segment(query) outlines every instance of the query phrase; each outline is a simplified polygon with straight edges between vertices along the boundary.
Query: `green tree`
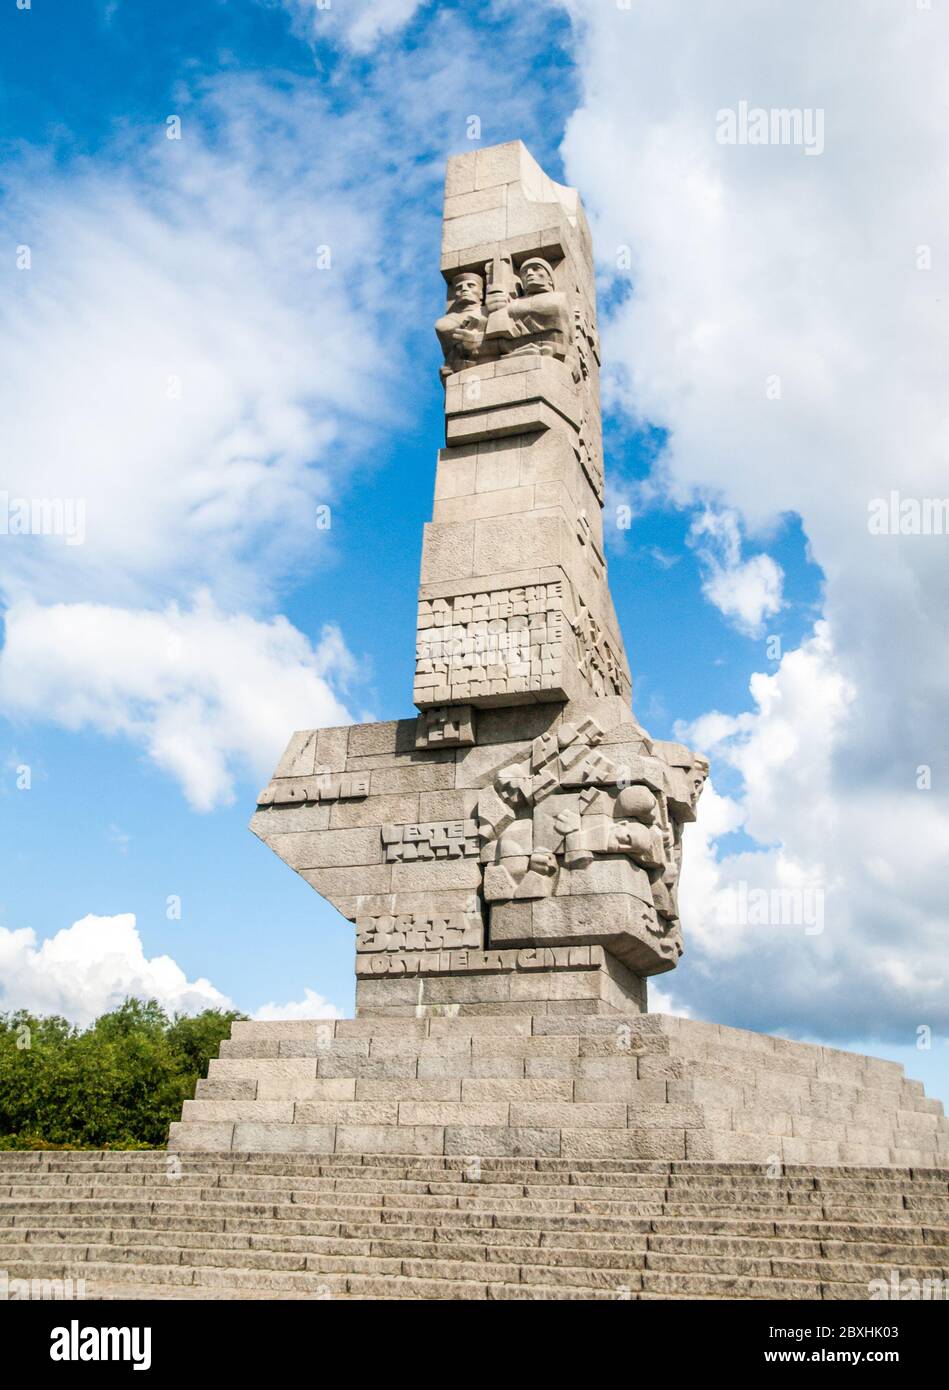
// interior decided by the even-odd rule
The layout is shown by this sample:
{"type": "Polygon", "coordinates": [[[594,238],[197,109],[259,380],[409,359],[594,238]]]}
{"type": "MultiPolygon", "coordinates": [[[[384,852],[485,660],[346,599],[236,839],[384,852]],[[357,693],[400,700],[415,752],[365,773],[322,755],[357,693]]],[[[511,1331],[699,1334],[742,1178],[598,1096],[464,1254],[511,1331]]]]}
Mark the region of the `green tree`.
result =
{"type": "Polygon", "coordinates": [[[171,1020],[155,1000],[129,999],[82,1030],[59,1016],[38,1017],[25,1011],[0,1016],[0,1148],[62,1147],[79,1148],[161,1147],[166,1143],[169,1124],[180,1116],[182,1102],[193,1095],[197,1079],[204,1074],[239,1013],[207,1010],[197,1016],[177,1015],[171,1020]]]}

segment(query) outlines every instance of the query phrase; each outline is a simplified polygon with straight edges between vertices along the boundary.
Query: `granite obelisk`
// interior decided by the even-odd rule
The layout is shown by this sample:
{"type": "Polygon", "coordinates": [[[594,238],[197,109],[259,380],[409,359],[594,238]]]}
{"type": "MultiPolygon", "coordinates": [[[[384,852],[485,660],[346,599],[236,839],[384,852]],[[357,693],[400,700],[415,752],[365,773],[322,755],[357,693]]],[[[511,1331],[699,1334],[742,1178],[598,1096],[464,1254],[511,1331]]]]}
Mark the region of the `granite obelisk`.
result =
{"type": "Polygon", "coordinates": [[[413,718],[294,733],[251,822],[253,831],[355,925],[358,1014],[526,1011],[539,1005],[578,1012],[644,1011],[646,976],[674,968],[683,949],[676,900],[684,824],[692,819],[708,763],[678,744],[652,740],[632,715],[630,671],[608,584],[603,537],[604,466],[599,393],[599,351],[591,238],[578,193],[550,180],[519,141],[450,158],[446,176],[441,261],[447,299],[435,326],[444,361],[445,439],[436,464],[433,515],[422,545],[413,718]]]}

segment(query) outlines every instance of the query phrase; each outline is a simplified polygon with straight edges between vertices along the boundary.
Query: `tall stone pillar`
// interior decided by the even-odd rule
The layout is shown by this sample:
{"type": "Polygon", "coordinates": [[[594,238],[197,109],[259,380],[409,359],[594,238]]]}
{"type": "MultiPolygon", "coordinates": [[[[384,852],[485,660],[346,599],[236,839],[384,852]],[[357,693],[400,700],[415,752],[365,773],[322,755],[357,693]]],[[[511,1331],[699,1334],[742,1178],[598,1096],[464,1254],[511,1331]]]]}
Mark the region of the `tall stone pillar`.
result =
{"type": "Polygon", "coordinates": [[[406,1015],[435,1012],[639,1012],[645,1009],[645,977],[674,968],[682,948],[676,901],[683,825],[692,819],[708,764],[681,745],[652,741],[632,715],[630,672],[608,586],[602,527],[604,476],[598,377],[599,353],[590,233],[577,192],[550,180],[519,141],[451,158],[446,177],[441,264],[447,303],[435,326],[444,359],[445,443],[437,459],[433,520],[425,527],[419,592],[414,719],[294,733],[250,824],[255,833],[356,925],[357,1013],[406,1015]]]}

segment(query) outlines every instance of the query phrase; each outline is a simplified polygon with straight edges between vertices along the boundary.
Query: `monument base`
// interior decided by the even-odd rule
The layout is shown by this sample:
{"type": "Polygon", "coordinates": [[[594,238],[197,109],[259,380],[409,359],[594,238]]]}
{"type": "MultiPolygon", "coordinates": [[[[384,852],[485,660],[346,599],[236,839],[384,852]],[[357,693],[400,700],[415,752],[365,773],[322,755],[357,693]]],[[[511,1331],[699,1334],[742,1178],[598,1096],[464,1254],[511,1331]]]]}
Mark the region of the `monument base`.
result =
{"type": "Polygon", "coordinates": [[[665,1015],[560,1013],[553,999],[527,1013],[237,1023],[171,1132],[168,1147],[177,1151],[524,1156],[539,1158],[707,1160],[755,1163],[770,1171],[786,1164],[941,1167],[949,1161],[949,1126],[939,1101],[926,1098],[922,1084],[905,1078],[901,1065],[847,1052],[665,1015]]]}
{"type": "Polygon", "coordinates": [[[362,955],[357,957],[356,1012],[358,1017],[417,1017],[492,1014],[642,1014],[646,1008],[646,982],[598,945],[512,950],[474,950],[362,955]]]}

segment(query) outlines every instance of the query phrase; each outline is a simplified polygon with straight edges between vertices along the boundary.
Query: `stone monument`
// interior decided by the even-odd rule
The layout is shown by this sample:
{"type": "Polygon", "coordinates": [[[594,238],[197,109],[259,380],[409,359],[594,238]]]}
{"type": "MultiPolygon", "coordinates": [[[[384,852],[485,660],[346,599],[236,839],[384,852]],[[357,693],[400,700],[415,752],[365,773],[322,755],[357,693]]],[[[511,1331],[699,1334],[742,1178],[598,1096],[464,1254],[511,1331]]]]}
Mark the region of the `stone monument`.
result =
{"type": "Polygon", "coordinates": [[[294,732],[250,823],[254,833],[355,925],[358,1015],[527,1011],[541,1002],[583,1012],[644,1012],[646,977],[675,967],[683,948],[676,899],[684,827],[693,817],[709,764],[683,746],[651,739],[632,714],[630,670],[609,590],[603,540],[604,467],[599,394],[599,353],[591,238],[578,193],[550,180],[519,141],[451,158],[447,168],[441,258],[447,303],[434,328],[444,356],[445,446],[438,452],[432,521],[425,527],[418,604],[414,701],[419,714],[399,721],[294,732]]]}
{"type": "Polygon", "coordinates": [[[442,255],[447,299],[434,327],[444,358],[445,443],[437,462],[433,519],[425,528],[419,596],[414,718],[294,732],[252,819],[253,831],[355,925],[357,1018],[237,1022],[170,1133],[169,1146],[184,1153],[334,1155],[351,1181],[378,1155],[437,1156],[445,1171],[465,1155],[569,1166],[621,1162],[750,1163],[771,1173],[783,1163],[945,1166],[949,1132],[941,1107],[893,1063],[781,1038],[646,1011],[646,978],[674,968],[683,949],[676,900],[684,828],[692,818],[709,765],[683,746],[651,739],[631,713],[631,677],[610,596],[602,540],[603,466],[598,387],[598,345],[589,231],[576,192],[551,182],[518,141],[452,158],[447,170],[442,255]]]}

